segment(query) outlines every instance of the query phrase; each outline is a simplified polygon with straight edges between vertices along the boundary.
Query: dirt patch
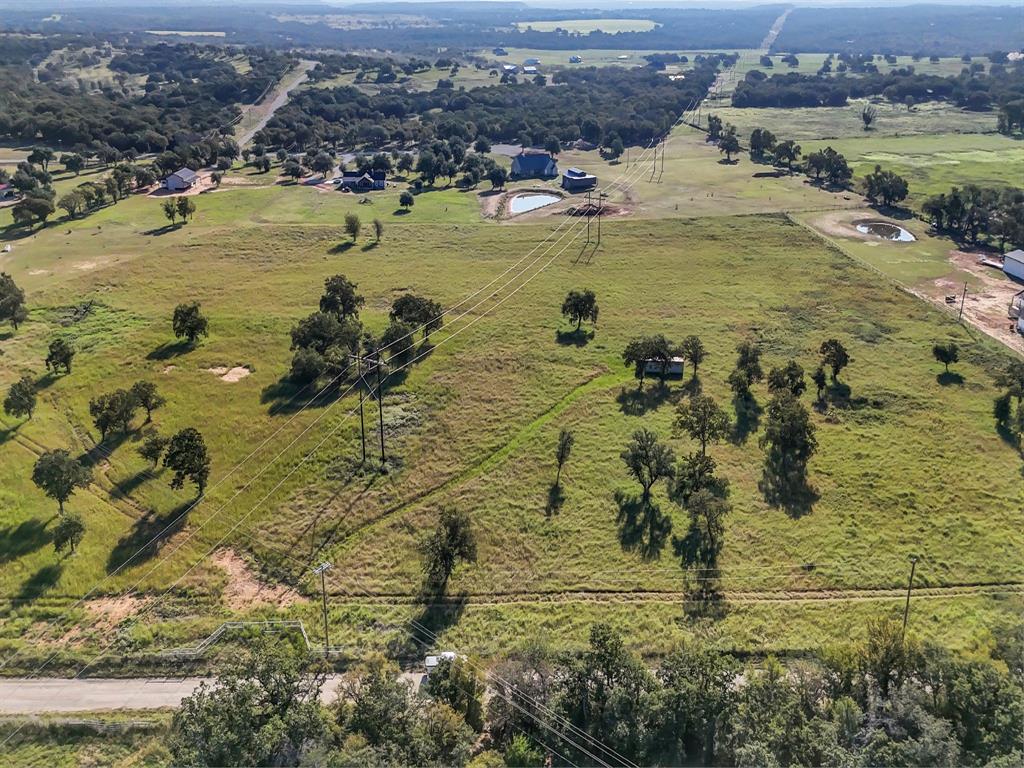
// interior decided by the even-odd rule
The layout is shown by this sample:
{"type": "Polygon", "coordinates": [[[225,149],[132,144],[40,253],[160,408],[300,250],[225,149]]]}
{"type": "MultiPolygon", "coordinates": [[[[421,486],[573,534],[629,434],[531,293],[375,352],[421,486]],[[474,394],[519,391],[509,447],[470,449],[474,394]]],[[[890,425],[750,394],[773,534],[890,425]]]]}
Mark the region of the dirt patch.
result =
{"type": "Polygon", "coordinates": [[[33,276],[50,274],[49,270],[41,269],[33,269],[29,270],[28,274],[33,276]]]}
{"type": "Polygon", "coordinates": [[[230,383],[235,383],[248,376],[252,373],[252,369],[248,366],[236,366],[232,367],[220,366],[210,367],[205,370],[216,375],[223,381],[230,383]]]}
{"type": "Polygon", "coordinates": [[[813,220],[812,226],[827,235],[864,241],[874,245],[885,243],[896,245],[903,244],[898,241],[882,240],[873,234],[859,232],[856,228],[857,223],[872,222],[884,222],[906,229],[900,221],[862,209],[851,209],[849,210],[830,212],[813,220]]]}
{"type": "Polygon", "coordinates": [[[86,601],[85,606],[87,610],[94,618],[94,626],[113,628],[138,611],[146,603],[143,599],[128,595],[103,598],[86,601]]]}
{"type": "Polygon", "coordinates": [[[176,365],[171,364],[165,366],[162,370],[162,374],[168,374],[172,372],[177,369],[176,365]]]}
{"type": "Polygon", "coordinates": [[[86,261],[82,262],[78,262],[73,265],[73,268],[78,270],[85,271],[92,270],[96,268],[98,262],[92,261],[86,261]]]}
{"type": "MultiPolygon", "coordinates": [[[[1020,353],[1024,353],[1024,338],[1016,330],[1016,322],[1008,317],[1008,310],[1013,296],[1022,290],[1024,286],[1006,278],[1000,270],[980,264],[981,254],[955,250],[950,252],[950,262],[959,269],[977,279],[979,285],[968,286],[963,313],[966,320],[987,334],[1020,353]]],[[[945,277],[934,280],[931,284],[915,292],[921,297],[958,311],[964,287],[963,283],[945,277]],[[947,297],[955,297],[952,302],[947,302],[947,297]]]]}
{"type": "Polygon", "coordinates": [[[262,580],[239,554],[231,549],[221,549],[216,552],[211,561],[225,573],[227,581],[222,594],[227,606],[235,611],[244,611],[256,605],[271,604],[280,608],[284,608],[305,600],[298,592],[288,586],[270,584],[262,580]]]}

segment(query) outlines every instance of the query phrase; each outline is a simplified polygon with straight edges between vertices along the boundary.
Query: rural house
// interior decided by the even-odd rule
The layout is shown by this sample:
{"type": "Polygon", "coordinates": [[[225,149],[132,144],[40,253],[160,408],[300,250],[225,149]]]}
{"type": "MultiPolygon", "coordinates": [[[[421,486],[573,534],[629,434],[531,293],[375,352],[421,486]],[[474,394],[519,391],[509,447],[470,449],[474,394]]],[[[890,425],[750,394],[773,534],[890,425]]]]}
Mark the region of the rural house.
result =
{"type": "Polygon", "coordinates": [[[373,190],[381,190],[385,188],[386,184],[386,172],[382,170],[369,170],[365,171],[351,170],[352,171],[345,170],[342,174],[339,184],[341,189],[345,189],[362,191],[373,190]]]}
{"type": "Polygon", "coordinates": [[[524,149],[512,159],[511,176],[517,178],[542,177],[550,178],[558,175],[557,163],[554,157],[548,152],[524,149]]]}
{"type": "Polygon", "coordinates": [[[1005,274],[1018,280],[1024,281],[1024,250],[1018,249],[1005,254],[1003,261],[1003,270],[1005,274]]]}
{"type": "Polygon", "coordinates": [[[17,191],[10,183],[0,184],[0,201],[4,201],[13,199],[17,197],[17,191]]]}
{"type": "Polygon", "coordinates": [[[199,180],[199,176],[189,168],[185,167],[171,174],[164,179],[162,183],[163,187],[168,190],[174,192],[184,191],[190,189],[196,185],[199,180]]]}
{"type": "Polygon", "coordinates": [[[570,192],[583,191],[595,187],[597,183],[597,177],[578,168],[572,167],[563,172],[561,184],[562,188],[570,192]]]}

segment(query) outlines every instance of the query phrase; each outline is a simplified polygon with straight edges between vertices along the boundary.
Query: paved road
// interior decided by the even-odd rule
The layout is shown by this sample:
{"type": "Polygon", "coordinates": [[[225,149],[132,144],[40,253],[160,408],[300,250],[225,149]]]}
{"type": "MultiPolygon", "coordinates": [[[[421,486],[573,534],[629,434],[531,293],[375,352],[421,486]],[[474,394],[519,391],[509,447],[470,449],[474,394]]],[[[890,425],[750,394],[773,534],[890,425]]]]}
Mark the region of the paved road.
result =
{"type": "MultiPolygon", "coordinates": [[[[15,714],[89,712],[123,709],[154,709],[175,707],[199,685],[203,678],[58,679],[54,678],[33,679],[9,678],[0,680],[0,714],[15,714]]],[[[322,689],[321,699],[326,703],[334,700],[341,679],[341,675],[331,675],[322,689]]],[[[403,673],[401,677],[417,687],[423,675],[416,673],[403,673]]]]}

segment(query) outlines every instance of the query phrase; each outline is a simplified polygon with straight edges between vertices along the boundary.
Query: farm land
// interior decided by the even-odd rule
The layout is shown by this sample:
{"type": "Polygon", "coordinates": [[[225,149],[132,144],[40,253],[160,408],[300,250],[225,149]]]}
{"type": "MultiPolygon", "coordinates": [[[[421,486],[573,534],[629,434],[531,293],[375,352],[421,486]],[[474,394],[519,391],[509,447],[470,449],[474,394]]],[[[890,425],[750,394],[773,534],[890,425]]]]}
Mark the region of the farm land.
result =
{"type": "MultiPolygon", "coordinates": [[[[91,659],[115,633],[127,654],[100,658],[96,670],[159,669],[158,651],[194,644],[230,618],[297,618],[315,627],[320,606],[308,563],[330,560],[331,625],[341,646],[411,657],[410,620],[423,619],[450,645],[484,656],[497,655],[526,635],[542,635],[558,648],[579,648],[595,620],[617,626],[633,649],[655,658],[683,637],[709,637],[724,650],[797,654],[863,635],[866,619],[901,611],[909,554],[920,556],[912,625],[920,636],[963,651],[985,653],[991,628],[1018,620],[1022,607],[1020,456],[991,423],[996,374],[1011,357],[1005,346],[914,294],[964,275],[952,242],[911,218],[912,244],[871,241],[855,234],[853,220],[877,216],[854,191],[831,193],[742,157],[729,165],[699,131],[681,126],[667,144],[663,168],[635,169],[639,148],[612,165],[596,152],[565,151],[558,161],[596,173],[604,184],[627,172],[633,181],[611,196],[600,248],[583,248],[582,236],[536,252],[574,224],[562,212],[579,197],[511,220],[482,216],[488,193],[451,187],[425,190],[406,213],[398,205],[403,183],[366,196],[329,192],[235,165],[216,190],[196,196],[197,214],[186,226],[168,227],[156,199],[139,194],[80,219],[3,232],[0,264],[28,293],[29,322],[2,337],[1,387],[28,371],[40,380],[40,404],[31,421],[0,418],[0,594],[8,595],[0,638],[27,669],[56,650],[63,669],[91,659]],[[696,387],[732,410],[727,380],[740,340],[758,340],[768,367],[793,359],[813,371],[822,340],[840,337],[854,358],[823,408],[812,410],[820,447],[809,468],[815,501],[801,511],[769,506],[758,486],[764,456],[755,424],[708,448],[733,489],[718,579],[724,600],[714,615],[701,611],[677,549],[687,515],[657,486],[650,510],[637,517],[620,451],[636,428],[651,428],[682,457],[696,446],[673,429],[675,406],[696,387]],[[359,317],[375,334],[385,329],[392,300],[409,290],[461,308],[432,336],[430,352],[388,386],[381,406],[389,455],[386,475],[359,465],[358,399],[352,394],[313,401],[287,381],[290,328],[316,307],[325,277],[346,274],[366,300],[359,317]],[[257,448],[254,457],[187,514],[162,542],[121,570],[122,563],[193,501],[137,455],[142,429],[100,446],[88,416],[91,397],[140,379],[155,382],[168,401],[149,426],[165,434],[198,425],[211,448],[214,484],[257,448]],[[42,450],[65,446],[94,464],[95,482],[67,503],[89,523],[74,557],[54,556],[50,539],[56,507],[31,484],[31,466],[42,450]],[[479,559],[456,570],[445,601],[426,610],[420,602],[420,541],[443,505],[468,511],[479,534],[479,559]],[[695,379],[638,385],[619,355],[630,338],[645,333],[699,334],[710,353],[695,379]],[[602,311],[592,335],[574,336],[558,311],[567,290],[594,289],[602,311]],[[200,301],[211,334],[193,349],[174,343],[169,317],[182,301],[200,301]],[[70,376],[43,374],[46,345],[57,334],[72,337],[79,351],[70,376]],[[577,435],[558,504],[550,503],[554,445],[563,427],[577,435]],[[955,376],[945,376],[930,349],[951,340],[962,349],[955,376]],[[349,212],[363,218],[364,234],[354,244],[339,225],[349,212]],[[373,217],[385,223],[379,244],[365,230],[373,217]],[[129,606],[115,597],[138,582],[141,592],[129,606]],[[101,592],[63,616],[99,580],[101,592]]],[[[879,163],[909,179],[909,207],[954,184],[1012,185],[1024,172],[1019,142],[995,134],[992,113],[964,113],[949,106],[881,107],[874,131],[864,132],[855,104],[808,110],[713,108],[745,137],[754,126],[800,141],[805,153],[830,145],[848,157],[858,179],[879,163]]],[[[509,62],[536,55],[544,65],[564,63],[572,52],[509,49],[509,62]]],[[[622,51],[580,51],[586,65],[618,63],[622,51]]],[[[57,175],[56,194],[105,171],[92,170],[77,178],[57,175]]],[[[488,75],[462,67],[455,87],[488,75]]],[[[232,654],[230,641],[202,663],[232,654]]]]}

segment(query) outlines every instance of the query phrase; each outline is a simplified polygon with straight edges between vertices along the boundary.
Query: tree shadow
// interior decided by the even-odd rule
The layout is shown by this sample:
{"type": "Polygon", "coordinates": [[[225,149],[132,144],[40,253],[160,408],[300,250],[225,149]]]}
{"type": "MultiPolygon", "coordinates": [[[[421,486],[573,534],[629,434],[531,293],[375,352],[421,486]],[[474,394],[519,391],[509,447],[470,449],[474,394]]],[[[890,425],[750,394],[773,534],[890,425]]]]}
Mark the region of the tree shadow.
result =
{"type": "Polygon", "coordinates": [[[672,391],[662,379],[655,385],[644,389],[622,388],[616,399],[623,414],[634,416],[640,416],[647,412],[658,408],[672,396],[672,391]]]}
{"type": "Polygon", "coordinates": [[[53,518],[47,520],[31,519],[23,521],[17,525],[7,525],[0,528],[0,563],[10,562],[39,549],[44,546],[52,540],[52,535],[47,529],[48,524],[53,518]]]}
{"type": "Polygon", "coordinates": [[[702,380],[696,375],[692,375],[682,386],[680,391],[682,395],[688,397],[698,395],[702,392],[702,380]]]}
{"type": "Polygon", "coordinates": [[[368,252],[377,248],[380,246],[380,242],[376,240],[373,240],[368,242],[361,247],[361,251],[368,252]]]}
{"type": "Polygon", "coordinates": [[[409,633],[425,647],[432,647],[436,642],[436,637],[457,624],[463,615],[468,602],[468,595],[465,591],[449,595],[439,591],[432,590],[429,586],[425,586],[420,598],[423,604],[417,614],[410,622],[409,633]]]}
{"type": "Polygon", "coordinates": [[[393,211],[392,216],[405,216],[411,214],[411,209],[404,208],[400,208],[393,211]]]}
{"type": "Polygon", "coordinates": [[[182,339],[174,342],[166,342],[158,346],[146,355],[146,360],[165,360],[180,356],[195,349],[195,344],[186,339],[182,339]]]}
{"type": "Polygon", "coordinates": [[[187,517],[185,513],[195,501],[191,500],[178,505],[164,515],[159,515],[152,511],[135,522],[131,531],[119,540],[109,555],[107,563],[107,572],[111,573],[130,562],[137,565],[157,555],[166,542],[184,527],[187,517]]]}
{"type": "Polygon", "coordinates": [[[108,460],[112,453],[124,443],[130,437],[132,433],[126,432],[116,432],[107,435],[104,439],[95,444],[84,452],[78,458],[79,462],[88,467],[93,467],[98,465],[103,462],[108,460]]]}
{"type": "Polygon", "coordinates": [[[729,159],[723,158],[718,161],[718,164],[723,165],[737,165],[740,161],[737,159],[729,159]]]}
{"type": "Polygon", "coordinates": [[[154,467],[142,470],[129,477],[114,483],[111,494],[116,498],[122,497],[127,498],[147,480],[150,478],[152,473],[156,471],[162,471],[154,467]]]}
{"type": "Polygon", "coordinates": [[[35,601],[47,591],[55,586],[59,580],[63,570],[63,564],[56,563],[41,567],[23,583],[12,599],[12,604],[15,609],[23,607],[23,603],[35,601]]]}
{"type": "Polygon", "coordinates": [[[672,530],[672,520],[662,513],[659,507],[651,501],[645,503],[641,497],[616,490],[615,499],[618,509],[617,521],[619,528],[619,538],[622,548],[626,551],[638,553],[644,560],[652,560],[658,558],[672,530]]]}
{"type": "Polygon", "coordinates": [[[552,483],[548,489],[547,500],[545,508],[546,515],[551,516],[560,512],[565,500],[565,495],[562,488],[559,483],[552,483]]]}
{"type": "Polygon", "coordinates": [[[557,343],[561,345],[583,347],[587,345],[594,337],[594,331],[585,331],[582,328],[569,331],[556,330],[555,337],[557,343]]]}
{"type": "Polygon", "coordinates": [[[808,482],[805,473],[788,475],[779,467],[772,466],[766,461],[758,486],[768,504],[781,509],[793,519],[798,519],[810,513],[820,496],[816,489],[808,482]]]}
{"type": "Polygon", "coordinates": [[[37,392],[47,389],[59,380],[60,377],[51,372],[47,372],[38,378],[35,385],[37,392]]]}
{"type": "Polygon", "coordinates": [[[308,407],[321,407],[329,405],[337,400],[341,390],[334,386],[322,390],[315,385],[299,385],[292,382],[286,377],[263,388],[260,397],[260,402],[264,404],[269,403],[268,414],[273,415],[287,415],[295,413],[308,407]],[[297,396],[307,390],[303,396],[297,396]]]}
{"type": "Polygon", "coordinates": [[[14,436],[19,430],[23,422],[20,422],[13,426],[1,429],[0,430],[0,445],[2,445],[14,436]]]}
{"type": "Polygon", "coordinates": [[[964,382],[964,378],[959,372],[945,371],[936,376],[936,382],[942,386],[949,386],[951,385],[962,386],[964,382]]]}
{"type": "Polygon", "coordinates": [[[351,241],[345,241],[332,246],[327,252],[331,254],[338,254],[347,252],[355,246],[355,243],[351,241]]]}
{"type": "Polygon", "coordinates": [[[7,330],[0,333],[0,342],[9,340],[14,337],[14,330],[7,330]]]}
{"type": "Polygon", "coordinates": [[[733,402],[735,417],[730,441],[738,446],[745,443],[750,435],[758,431],[762,408],[753,396],[748,398],[734,397],[733,402]]]}
{"type": "Polygon", "coordinates": [[[141,232],[144,235],[157,237],[176,231],[184,226],[183,224],[179,223],[169,224],[141,232]]]}

